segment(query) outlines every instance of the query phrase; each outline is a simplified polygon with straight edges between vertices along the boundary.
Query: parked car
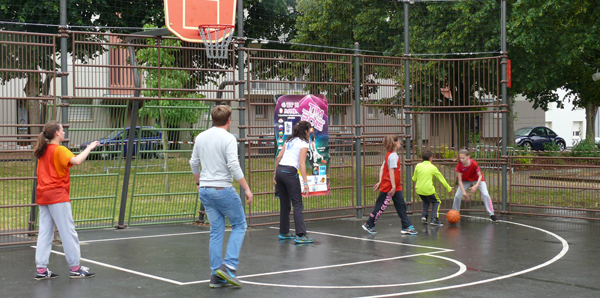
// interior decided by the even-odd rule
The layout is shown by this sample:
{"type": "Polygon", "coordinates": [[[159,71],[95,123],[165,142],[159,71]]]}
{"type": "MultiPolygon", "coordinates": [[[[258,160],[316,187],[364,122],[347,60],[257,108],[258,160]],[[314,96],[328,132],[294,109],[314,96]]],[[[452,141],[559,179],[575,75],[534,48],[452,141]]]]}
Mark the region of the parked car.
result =
{"type": "MultiPolygon", "coordinates": [[[[126,156],[129,137],[130,128],[126,127],[125,129],[111,132],[106,136],[98,140],[100,142],[100,146],[96,147],[92,152],[105,152],[107,153],[92,154],[102,159],[112,159],[119,154],[109,151],[121,151],[122,156],[126,156]]],[[[134,144],[133,153],[137,158],[138,148],[137,143],[140,142],[139,146],[140,152],[162,150],[162,145],[161,141],[162,135],[162,131],[150,126],[142,126],[141,135],[140,139],[140,126],[137,126],[135,131],[134,144]]],[[[144,154],[138,157],[150,158],[151,157],[162,158],[163,153],[152,152],[144,154]]],[[[91,142],[87,142],[80,145],[81,150],[85,149],[91,142]]]]}
{"type": "Polygon", "coordinates": [[[556,134],[553,130],[543,126],[531,126],[521,128],[515,131],[515,142],[517,145],[522,147],[526,150],[544,150],[544,144],[557,144],[561,151],[566,149],[566,143],[564,139],[556,134]]]}

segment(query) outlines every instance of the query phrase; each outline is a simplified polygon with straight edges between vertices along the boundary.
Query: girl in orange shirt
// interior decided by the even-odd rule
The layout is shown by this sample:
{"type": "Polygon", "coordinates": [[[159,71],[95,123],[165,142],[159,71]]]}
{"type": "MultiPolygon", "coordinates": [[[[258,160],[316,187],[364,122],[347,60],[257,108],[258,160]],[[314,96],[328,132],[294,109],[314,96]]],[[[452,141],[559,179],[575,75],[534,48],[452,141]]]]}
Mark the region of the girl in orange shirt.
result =
{"type": "Polygon", "coordinates": [[[58,274],[54,273],[47,269],[53,239],[54,225],[58,228],[63,246],[66,259],[70,267],[70,278],[80,278],[93,277],[94,273],[90,272],[88,267],[80,266],[80,249],[78,236],[75,230],[69,197],[70,183],[70,175],[69,170],[71,166],[81,164],[95,147],[99,145],[98,141],[90,143],[85,150],[76,156],[64,146],[58,145],[65,140],[63,126],[58,121],[50,121],[45,125],[34,150],[35,157],[38,158],[36,195],[36,202],[39,206],[39,232],[36,249],[36,265],[37,269],[35,279],[40,280],[57,278],[58,274]]]}

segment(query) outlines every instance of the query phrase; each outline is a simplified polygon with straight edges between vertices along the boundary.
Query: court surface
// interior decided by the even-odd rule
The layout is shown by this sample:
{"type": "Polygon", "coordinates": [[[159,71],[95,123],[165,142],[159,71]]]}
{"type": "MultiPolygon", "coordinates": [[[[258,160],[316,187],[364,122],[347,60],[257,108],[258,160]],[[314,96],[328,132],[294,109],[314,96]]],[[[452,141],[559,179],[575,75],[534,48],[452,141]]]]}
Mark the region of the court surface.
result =
{"type": "Polygon", "coordinates": [[[379,219],[376,227],[378,234],[370,237],[360,226],[364,220],[348,219],[312,222],[307,223],[308,234],[316,240],[314,245],[295,245],[292,240],[278,241],[276,227],[248,228],[242,249],[238,274],[245,285],[241,288],[209,289],[208,227],[195,225],[174,225],[135,227],[119,230],[112,229],[79,231],[83,265],[91,268],[97,277],[83,280],[68,279],[68,268],[60,245],[54,245],[49,268],[60,275],[58,279],[39,281],[33,280],[35,249],[29,246],[0,248],[0,297],[393,297],[403,295],[421,297],[579,297],[600,297],[600,222],[517,216],[499,216],[502,222],[493,225],[483,214],[464,215],[458,225],[438,227],[422,224],[418,215],[409,216],[419,234],[415,236],[400,235],[400,219],[394,214],[386,214],[379,219]]]}

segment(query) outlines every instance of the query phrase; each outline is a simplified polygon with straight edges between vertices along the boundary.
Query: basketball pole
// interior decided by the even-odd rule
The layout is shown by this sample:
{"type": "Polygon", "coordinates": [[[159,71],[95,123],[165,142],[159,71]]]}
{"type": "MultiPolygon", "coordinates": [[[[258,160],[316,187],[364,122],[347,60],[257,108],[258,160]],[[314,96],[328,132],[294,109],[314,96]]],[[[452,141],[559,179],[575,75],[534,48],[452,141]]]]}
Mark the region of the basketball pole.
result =
{"type": "Polygon", "coordinates": [[[360,87],[359,66],[360,68],[359,53],[360,55],[359,43],[355,41],[354,48],[354,105],[356,121],[355,122],[355,136],[354,141],[355,147],[356,169],[355,167],[356,179],[356,206],[355,217],[361,219],[364,212],[362,200],[363,187],[361,184],[362,180],[361,173],[362,169],[361,168],[362,163],[361,154],[361,137],[361,128],[360,87]]]}

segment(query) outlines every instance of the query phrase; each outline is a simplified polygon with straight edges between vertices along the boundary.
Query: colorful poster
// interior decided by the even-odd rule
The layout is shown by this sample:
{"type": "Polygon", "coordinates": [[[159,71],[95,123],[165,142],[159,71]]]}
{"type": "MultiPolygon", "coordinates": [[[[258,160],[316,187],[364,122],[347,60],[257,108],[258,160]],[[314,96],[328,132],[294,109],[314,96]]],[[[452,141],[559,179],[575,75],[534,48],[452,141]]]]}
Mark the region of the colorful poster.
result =
{"type": "MultiPolygon", "coordinates": [[[[309,148],[306,161],[306,168],[309,191],[309,196],[326,195],[330,194],[329,171],[329,161],[330,159],[328,141],[329,141],[328,120],[328,104],[324,95],[282,95],[277,101],[274,116],[276,137],[278,148],[275,156],[277,156],[287,138],[292,135],[294,125],[300,121],[307,121],[311,123],[314,129],[309,138],[309,148]]],[[[302,190],[304,190],[303,180],[300,176],[302,190]]]]}

